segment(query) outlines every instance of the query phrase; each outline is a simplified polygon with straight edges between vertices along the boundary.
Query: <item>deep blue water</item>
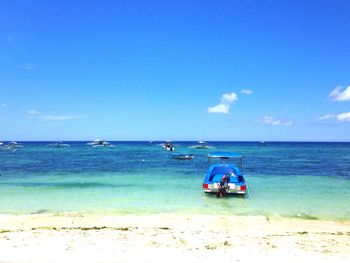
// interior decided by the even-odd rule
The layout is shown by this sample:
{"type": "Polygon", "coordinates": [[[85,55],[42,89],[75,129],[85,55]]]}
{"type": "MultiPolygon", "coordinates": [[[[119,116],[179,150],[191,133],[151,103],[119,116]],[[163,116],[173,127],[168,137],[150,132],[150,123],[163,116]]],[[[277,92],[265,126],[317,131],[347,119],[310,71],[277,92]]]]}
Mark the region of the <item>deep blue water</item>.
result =
{"type": "Polygon", "coordinates": [[[171,159],[168,152],[159,146],[160,141],[153,144],[146,142],[112,142],[117,148],[93,148],[84,142],[67,142],[72,146],[67,148],[46,147],[50,142],[22,142],[24,147],[14,151],[0,150],[0,213],[29,213],[46,212],[61,213],[65,212],[122,214],[129,213],[147,214],[152,213],[189,213],[247,215],[271,215],[303,218],[345,220],[350,218],[350,143],[280,142],[267,142],[265,146],[255,142],[207,142],[216,149],[194,149],[189,147],[197,142],[175,142],[176,152],[195,154],[195,159],[185,161],[171,159]],[[202,193],[202,180],[205,172],[209,165],[207,158],[208,153],[214,151],[227,151],[241,153],[244,157],[243,171],[248,183],[249,193],[246,197],[218,198],[202,193]]]}

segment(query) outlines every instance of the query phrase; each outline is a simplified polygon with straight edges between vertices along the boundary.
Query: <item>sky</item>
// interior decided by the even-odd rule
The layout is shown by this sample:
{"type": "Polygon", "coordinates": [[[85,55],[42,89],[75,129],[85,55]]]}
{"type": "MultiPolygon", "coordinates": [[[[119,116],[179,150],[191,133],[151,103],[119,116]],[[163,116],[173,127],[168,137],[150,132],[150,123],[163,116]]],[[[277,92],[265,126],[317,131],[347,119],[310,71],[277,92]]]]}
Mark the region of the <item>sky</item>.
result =
{"type": "Polygon", "coordinates": [[[99,138],[109,140],[182,140],[277,141],[350,141],[350,0],[287,1],[189,0],[80,1],[62,0],[58,1],[40,0],[34,1],[0,0],[0,141],[13,140],[93,140],[99,138]]]}

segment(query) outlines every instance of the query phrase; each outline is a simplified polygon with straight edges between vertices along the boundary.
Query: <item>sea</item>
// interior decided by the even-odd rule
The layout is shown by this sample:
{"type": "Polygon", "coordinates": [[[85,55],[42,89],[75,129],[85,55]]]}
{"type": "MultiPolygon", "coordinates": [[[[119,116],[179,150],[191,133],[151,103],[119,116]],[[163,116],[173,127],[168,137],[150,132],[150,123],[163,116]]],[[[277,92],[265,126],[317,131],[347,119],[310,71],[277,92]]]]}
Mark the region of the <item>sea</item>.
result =
{"type": "Polygon", "coordinates": [[[120,141],[110,142],[116,147],[92,147],[81,141],[69,141],[70,147],[49,147],[50,142],[20,142],[22,146],[14,150],[0,149],[0,214],[82,214],[124,215],[129,214],[145,215],[164,213],[218,215],[259,216],[323,220],[346,221],[350,220],[350,143],[330,142],[207,142],[209,149],[198,149],[191,147],[198,142],[184,141],[174,142],[176,153],[191,154],[195,156],[193,160],[179,160],[171,158],[171,152],[165,150],[159,142],[137,141],[120,141]],[[220,198],[203,192],[202,183],[206,171],[211,164],[208,160],[208,154],[215,151],[240,153],[243,157],[243,173],[248,185],[247,195],[220,198]]]}

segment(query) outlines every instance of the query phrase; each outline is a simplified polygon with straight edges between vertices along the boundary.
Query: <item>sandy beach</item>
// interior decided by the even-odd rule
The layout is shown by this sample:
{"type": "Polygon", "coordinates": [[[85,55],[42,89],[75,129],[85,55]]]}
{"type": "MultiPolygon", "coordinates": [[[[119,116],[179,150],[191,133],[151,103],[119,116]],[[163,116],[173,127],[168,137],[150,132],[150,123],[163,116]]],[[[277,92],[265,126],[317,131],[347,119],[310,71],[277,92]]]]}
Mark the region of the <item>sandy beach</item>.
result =
{"type": "Polygon", "coordinates": [[[277,262],[350,262],[350,222],[338,222],[279,218],[269,218],[261,216],[223,216],[201,215],[175,215],[171,214],[110,216],[103,215],[59,215],[38,214],[34,215],[0,215],[0,262],[177,262],[181,260],[196,262],[211,262],[219,260],[226,262],[260,262],[264,261],[277,262]]]}

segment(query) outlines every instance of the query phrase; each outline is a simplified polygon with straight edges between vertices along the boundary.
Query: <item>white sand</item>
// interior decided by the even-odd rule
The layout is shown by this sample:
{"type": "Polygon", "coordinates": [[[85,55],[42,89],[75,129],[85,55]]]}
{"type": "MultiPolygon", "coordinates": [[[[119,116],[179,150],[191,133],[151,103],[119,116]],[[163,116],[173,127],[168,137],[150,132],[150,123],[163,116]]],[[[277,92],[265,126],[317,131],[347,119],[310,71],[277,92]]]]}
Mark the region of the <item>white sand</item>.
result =
{"type": "Polygon", "coordinates": [[[263,217],[211,216],[199,215],[174,215],[168,214],[144,216],[131,215],[123,216],[76,216],[72,215],[58,216],[41,214],[43,215],[0,215],[0,262],[136,262],[267,262],[350,262],[350,222],[343,223],[335,222],[295,219],[291,220],[278,218],[270,219],[263,217]]]}

